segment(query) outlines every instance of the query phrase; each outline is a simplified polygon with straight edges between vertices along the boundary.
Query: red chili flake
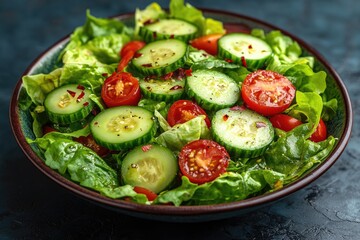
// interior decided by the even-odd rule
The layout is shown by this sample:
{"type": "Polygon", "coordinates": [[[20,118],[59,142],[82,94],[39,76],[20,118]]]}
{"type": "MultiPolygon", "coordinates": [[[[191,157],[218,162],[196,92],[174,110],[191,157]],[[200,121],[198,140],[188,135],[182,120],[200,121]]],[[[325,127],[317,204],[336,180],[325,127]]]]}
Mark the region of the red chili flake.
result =
{"type": "Polygon", "coordinates": [[[174,34],[171,34],[170,37],[170,39],[174,39],[174,34]]]}
{"type": "Polygon", "coordinates": [[[94,107],[91,112],[95,117],[98,113],[98,112],[94,107]]]}
{"type": "Polygon", "coordinates": [[[185,70],[185,75],[188,76],[192,76],[192,69],[189,69],[185,70]]]}
{"type": "Polygon", "coordinates": [[[83,103],[84,108],[85,107],[89,105],[89,102],[84,102],[86,103],[83,103]]]}
{"type": "Polygon", "coordinates": [[[142,151],[145,152],[149,151],[152,147],[152,145],[150,144],[146,145],[145,145],[141,147],[142,151]]]}
{"type": "Polygon", "coordinates": [[[171,73],[166,74],[161,77],[161,79],[166,80],[170,80],[172,77],[174,73],[173,72],[169,72],[171,73]]]}
{"type": "Polygon", "coordinates": [[[233,106],[235,107],[231,107],[230,110],[235,111],[244,111],[246,108],[243,106],[233,106]]]}
{"type": "Polygon", "coordinates": [[[251,44],[249,46],[248,44],[248,49],[252,49],[253,48],[251,44]]]}
{"type": "Polygon", "coordinates": [[[150,63],[146,63],[148,64],[142,64],[143,67],[152,67],[152,64],[150,63]]]}
{"type": "Polygon", "coordinates": [[[230,59],[225,59],[226,62],[231,63],[234,61],[230,59]]]}
{"type": "Polygon", "coordinates": [[[227,121],[229,117],[226,113],[223,117],[223,120],[226,121],[227,121]]]}
{"type": "Polygon", "coordinates": [[[77,89],[81,90],[85,90],[85,87],[81,85],[79,85],[78,84],[77,89]]]}
{"type": "Polygon", "coordinates": [[[82,91],[79,96],[78,96],[76,101],[79,102],[81,101],[85,94],[85,93],[86,92],[82,91]]]}
{"type": "Polygon", "coordinates": [[[156,22],[159,20],[149,19],[142,24],[144,25],[148,25],[156,22]]]}
{"type": "Polygon", "coordinates": [[[266,127],[266,123],[262,122],[256,122],[256,127],[259,128],[266,127]]]}
{"type": "Polygon", "coordinates": [[[154,31],[152,34],[154,39],[158,38],[157,37],[157,32],[154,31]]]}
{"type": "Polygon", "coordinates": [[[69,90],[66,91],[72,96],[70,97],[75,97],[76,93],[76,92],[69,90]]]}
{"type": "Polygon", "coordinates": [[[102,73],[102,76],[107,77],[108,75],[108,73],[102,73]]]}
{"type": "Polygon", "coordinates": [[[138,58],[138,57],[142,56],[142,53],[136,52],[135,51],[134,58],[138,58]]]}
{"type": "Polygon", "coordinates": [[[244,56],[241,56],[242,65],[245,67],[247,67],[247,65],[246,60],[244,56]]]}
{"type": "Polygon", "coordinates": [[[176,85],[171,88],[169,89],[172,90],[176,90],[184,88],[183,87],[179,85],[176,85]]]}

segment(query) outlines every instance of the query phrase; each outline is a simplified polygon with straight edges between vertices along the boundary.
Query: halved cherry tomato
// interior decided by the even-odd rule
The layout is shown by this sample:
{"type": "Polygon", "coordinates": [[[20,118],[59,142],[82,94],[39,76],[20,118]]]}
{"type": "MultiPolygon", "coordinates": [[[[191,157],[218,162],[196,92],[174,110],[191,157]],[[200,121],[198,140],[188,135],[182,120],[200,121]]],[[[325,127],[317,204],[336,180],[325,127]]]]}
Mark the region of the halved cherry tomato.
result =
{"type": "Polygon", "coordinates": [[[239,23],[233,22],[235,23],[224,23],[223,25],[225,30],[227,34],[230,33],[243,33],[250,34],[251,32],[251,28],[245,24],[239,23]]]}
{"type": "MultiPolygon", "coordinates": [[[[284,114],[277,114],[269,118],[270,122],[272,123],[273,127],[278,128],[284,131],[290,131],[294,128],[302,124],[303,123],[299,120],[288,115],[284,114]]],[[[327,129],[325,124],[323,120],[321,118],[319,122],[319,123],[314,133],[310,136],[309,140],[313,141],[314,142],[319,142],[325,140],[327,137],[327,129]]]]}
{"type": "Polygon", "coordinates": [[[325,140],[327,137],[327,128],[323,120],[321,118],[319,122],[319,123],[314,133],[313,133],[309,139],[314,142],[319,142],[325,140]]]}
{"type": "Polygon", "coordinates": [[[215,179],[223,173],[226,172],[226,169],[229,163],[230,157],[228,153],[225,148],[220,145],[216,142],[211,140],[200,139],[189,143],[182,148],[179,154],[179,165],[181,173],[185,176],[188,177],[191,182],[200,184],[211,181],[215,179]]]}
{"type": "Polygon", "coordinates": [[[111,76],[106,79],[102,87],[101,96],[105,103],[107,107],[111,107],[125,105],[137,105],[141,97],[139,84],[138,80],[129,73],[125,72],[114,72],[111,76]]]}
{"type": "Polygon", "coordinates": [[[194,39],[190,41],[191,46],[198,49],[203,50],[212,55],[216,55],[218,51],[218,46],[217,41],[218,43],[219,38],[223,36],[223,34],[208,34],[210,35],[205,35],[198,38],[194,39]]]}
{"type": "Polygon", "coordinates": [[[136,186],[132,189],[137,193],[146,195],[147,199],[150,201],[152,201],[156,199],[158,195],[150,190],[139,186],[136,186]]]}
{"type": "Polygon", "coordinates": [[[293,100],[295,96],[295,88],[293,84],[284,76],[278,73],[268,70],[258,70],[247,75],[243,83],[241,91],[242,98],[244,101],[247,107],[265,116],[271,116],[282,112],[289,107],[293,100]]]}
{"type": "Polygon", "coordinates": [[[186,122],[200,115],[205,115],[205,121],[208,127],[210,128],[211,124],[210,120],[207,115],[206,113],[200,106],[193,102],[189,100],[178,100],[173,103],[169,109],[167,117],[167,120],[170,125],[171,126],[175,126],[174,125],[186,122]]]}
{"type": "Polygon", "coordinates": [[[74,140],[84,145],[84,146],[89,148],[99,155],[101,157],[105,156],[110,153],[110,150],[96,143],[91,134],[87,136],[81,136],[77,138],[74,138],[74,140]]]}
{"type": "Polygon", "coordinates": [[[118,65],[117,71],[119,72],[123,71],[130,61],[134,56],[137,51],[144,47],[146,43],[142,41],[139,41],[135,40],[129,42],[121,49],[120,53],[121,59],[118,65]]]}

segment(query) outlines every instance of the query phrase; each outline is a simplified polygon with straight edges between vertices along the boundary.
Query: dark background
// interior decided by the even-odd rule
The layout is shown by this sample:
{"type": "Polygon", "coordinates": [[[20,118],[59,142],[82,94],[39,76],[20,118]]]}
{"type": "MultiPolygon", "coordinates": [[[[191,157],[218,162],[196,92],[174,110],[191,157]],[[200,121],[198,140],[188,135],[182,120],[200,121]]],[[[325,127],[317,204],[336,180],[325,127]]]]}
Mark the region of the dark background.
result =
{"type": "MultiPolygon", "coordinates": [[[[1,113],[0,130],[0,239],[146,239],[150,238],[163,239],[349,239],[360,239],[360,147],[359,119],[360,113],[358,96],[360,88],[360,6],[357,0],[306,0],[302,1],[278,0],[267,1],[261,0],[246,1],[242,0],[223,1],[215,0],[190,1],[193,6],[220,9],[243,14],[258,18],[293,33],[314,47],[325,57],[341,76],[351,96],[354,112],[354,124],[352,137],[345,151],[331,169],[307,187],[276,203],[247,214],[224,220],[202,223],[166,223],[139,219],[113,212],[85,201],[73,195],[44,176],[27,159],[18,146],[11,132],[8,115],[9,101],[15,85],[26,68],[36,57],[59,39],[68,34],[76,27],[84,23],[86,9],[90,9],[92,14],[98,17],[107,17],[134,11],[136,7],[145,8],[151,1],[130,0],[126,1],[114,0],[82,1],[73,0],[51,1],[47,0],[11,1],[2,0],[0,4],[0,109],[1,113]]],[[[168,1],[158,1],[164,7],[168,7],[168,1]]]]}

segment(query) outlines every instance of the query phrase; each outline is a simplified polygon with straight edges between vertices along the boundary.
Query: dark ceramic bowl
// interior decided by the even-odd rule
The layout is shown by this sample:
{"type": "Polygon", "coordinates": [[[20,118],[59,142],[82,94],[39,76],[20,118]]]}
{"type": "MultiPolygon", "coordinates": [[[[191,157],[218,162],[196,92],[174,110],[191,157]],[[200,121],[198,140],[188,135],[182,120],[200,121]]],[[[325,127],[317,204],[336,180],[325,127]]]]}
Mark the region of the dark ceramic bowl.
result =
{"type": "MultiPolygon", "coordinates": [[[[122,213],[142,218],[155,220],[183,222],[200,221],[207,221],[226,218],[245,213],[274,202],[298,190],[303,188],[315,180],[330,168],[340,156],[347,144],[350,137],[352,125],[352,112],[350,99],[344,84],[337,73],[330,65],[317,51],[300,39],[289,33],[269,24],[250,17],[227,12],[210,10],[204,10],[205,15],[219,20],[230,25],[235,25],[247,28],[261,28],[267,31],[278,29],[291,37],[299,43],[304,51],[316,57],[317,63],[319,68],[327,72],[328,76],[327,82],[328,86],[331,90],[332,97],[336,97],[339,103],[339,110],[336,117],[328,124],[328,132],[339,139],[332,152],[324,162],[314,168],[301,178],[294,182],[277,191],[259,196],[240,201],[222,204],[198,206],[182,206],[178,207],[166,205],[142,205],[121,200],[116,200],[108,198],[68,180],[55,171],[46,166],[43,160],[43,156],[39,152],[36,146],[31,145],[26,142],[26,138],[35,138],[32,129],[32,120],[28,111],[24,111],[19,108],[19,96],[24,93],[21,78],[18,82],[14,91],[10,107],[10,118],[13,132],[17,140],[19,145],[31,162],[45,175],[77,196],[81,197],[94,203],[122,213]]],[[[55,60],[60,51],[69,40],[69,36],[67,36],[56,43],[36,59],[27,69],[23,75],[27,75],[39,73],[46,73],[51,71],[55,60]]],[[[127,14],[115,17],[130,25],[133,25],[134,14],[127,14]]]]}

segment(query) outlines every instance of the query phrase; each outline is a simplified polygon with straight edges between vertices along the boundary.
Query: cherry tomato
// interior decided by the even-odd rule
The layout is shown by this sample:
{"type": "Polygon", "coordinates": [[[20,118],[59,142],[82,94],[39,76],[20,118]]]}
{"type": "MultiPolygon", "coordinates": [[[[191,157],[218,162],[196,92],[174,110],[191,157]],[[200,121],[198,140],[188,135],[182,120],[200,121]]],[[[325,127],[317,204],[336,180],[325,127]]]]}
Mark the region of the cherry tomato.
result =
{"type": "Polygon", "coordinates": [[[309,139],[314,142],[319,142],[325,140],[327,137],[327,128],[323,120],[321,118],[319,122],[319,123],[314,133],[313,133],[309,139]]]}
{"type": "Polygon", "coordinates": [[[229,163],[230,157],[228,153],[225,148],[220,145],[216,142],[211,140],[200,139],[189,143],[184,146],[181,150],[179,154],[179,165],[181,173],[185,176],[188,177],[191,182],[200,184],[214,180],[216,178],[226,171],[226,169],[229,163]]]}
{"type": "Polygon", "coordinates": [[[200,115],[205,115],[205,121],[208,127],[210,128],[211,124],[210,120],[207,115],[205,111],[199,106],[195,103],[189,100],[178,100],[173,103],[169,109],[167,117],[167,120],[170,125],[171,126],[175,126],[174,125],[186,122],[200,115]]]}
{"type": "Polygon", "coordinates": [[[194,39],[190,41],[191,46],[198,49],[203,50],[212,55],[216,55],[218,51],[218,45],[217,43],[220,37],[224,35],[222,34],[208,34],[210,35],[205,35],[198,38],[194,39]]]}
{"type": "Polygon", "coordinates": [[[299,120],[288,115],[284,114],[277,114],[269,118],[270,122],[272,123],[273,127],[280,129],[287,132],[287,131],[291,131],[294,128],[302,124],[303,123],[299,120]]]}
{"type": "Polygon", "coordinates": [[[244,24],[240,23],[225,23],[223,24],[226,31],[226,33],[243,33],[250,34],[251,32],[251,28],[248,26],[244,24]]]}
{"type": "Polygon", "coordinates": [[[129,73],[125,72],[116,72],[109,76],[105,81],[102,87],[101,96],[107,107],[111,107],[125,105],[137,105],[141,97],[139,84],[138,80],[129,73]]]}
{"type": "Polygon", "coordinates": [[[110,153],[110,150],[102,146],[97,144],[93,138],[91,134],[87,136],[83,136],[76,138],[74,138],[74,140],[84,145],[84,146],[89,148],[99,155],[101,157],[105,156],[110,153]]]}
{"type": "Polygon", "coordinates": [[[139,186],[136,186],[132,189],[137,193],[146,195],[147,199],[150,201],[152,201],[156,199],[158,195],[150,190],[139,186]]]}
{"type": "MultiPolygon", "coordinates": [[[[303,123],[299,120],[288,115],[284,114],[276,114],[269,119],[273,126],[273,127],[278,128],[284,131],[290,131],[294,128],[302,124],[303,123]]],[[[327,137],[327,129],[325,124],[323,120],[321,118],[319,122],[319,123],[314,133],[310,136],[309,140],[313,141],[314,142],[319,142],[325,140],[327,137]]]]}
{"type": "Polygon", "coordinates": [[[146,43],[142,41],[138,41],[134,40],[129,42],[121,49],[120,53],[121,59],[118,65],[117,71],[120,72],[124,70],[124,69],[128,64],[134,56],[137,51],[144,47],[146,43]]]}
{"type": "Polygon", "coordinates": [[[289,107],[293,100],[295,96],[295,88],[293,84],[284,76],[278,73],[268,70],[258,70],[254,72],[247,75],[243,83],[241,91],[242,98],[246,104],[248,108],[249,108],[265,116],[271,116],[282,112],[289,107]]]}

